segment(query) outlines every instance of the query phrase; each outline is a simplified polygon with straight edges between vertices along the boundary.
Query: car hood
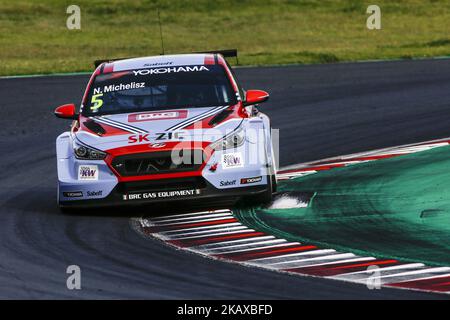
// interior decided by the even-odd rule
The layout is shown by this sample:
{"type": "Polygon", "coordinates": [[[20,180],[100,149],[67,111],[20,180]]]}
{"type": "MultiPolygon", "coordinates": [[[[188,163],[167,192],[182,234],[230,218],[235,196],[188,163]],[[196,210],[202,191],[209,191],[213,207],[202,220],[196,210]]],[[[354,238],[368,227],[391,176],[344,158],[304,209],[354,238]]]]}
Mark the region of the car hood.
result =
{"type": "Polygon", "coordinates": [[[220,106],[222,107],[197,108],[131,113],[124,113],[112,115],[89,117],[80,117],[80,128],[74,132],[75,137],[80,142],[103,151],[143,144],[162,144],[180,141],[194,141],[213,142],[238,128],[243,120],[232,106],[220,106]]]}

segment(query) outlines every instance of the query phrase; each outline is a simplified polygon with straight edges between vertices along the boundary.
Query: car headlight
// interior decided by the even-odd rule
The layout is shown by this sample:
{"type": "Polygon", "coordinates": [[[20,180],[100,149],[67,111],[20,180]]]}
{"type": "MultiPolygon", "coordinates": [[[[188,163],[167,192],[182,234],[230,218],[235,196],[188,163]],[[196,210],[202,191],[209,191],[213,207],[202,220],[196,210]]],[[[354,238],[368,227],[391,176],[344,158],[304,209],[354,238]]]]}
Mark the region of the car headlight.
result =
{"type": "Polygon", "coordinates": [[[219,140],[214,142],[211,146],[214,150],[223,150],[232,148],[236,148],[242,146],[245,140],[245,130],[241,128],[219,140]]]}
{"type": "Polygon", "coordinates": [[[76,158],[82,160],[103,160],[106,156],[107,154],[98,150],[82,145],[74,141],[73,144],[74,153],[76,158]]]}

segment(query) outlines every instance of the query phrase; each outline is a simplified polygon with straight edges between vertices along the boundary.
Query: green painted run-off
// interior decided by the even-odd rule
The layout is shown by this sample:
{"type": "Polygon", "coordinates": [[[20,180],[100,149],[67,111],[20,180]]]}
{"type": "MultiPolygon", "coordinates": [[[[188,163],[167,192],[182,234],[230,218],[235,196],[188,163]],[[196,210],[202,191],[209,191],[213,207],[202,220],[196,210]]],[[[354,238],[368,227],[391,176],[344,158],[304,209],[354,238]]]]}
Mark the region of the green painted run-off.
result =
{"type": "Polygon", "coordinates": [[[253,227],[290,240],[310,243],[367,256],[384,257],[424,263],[431,265],[450,265],[450,147],[440,147],[432,150],[325,171],[296,179],[279,182],[279,192],[295,191],[317,192],[308,208],[276,209],[256,208],[235,210],[238,217],[245,223],[253,227]]]}

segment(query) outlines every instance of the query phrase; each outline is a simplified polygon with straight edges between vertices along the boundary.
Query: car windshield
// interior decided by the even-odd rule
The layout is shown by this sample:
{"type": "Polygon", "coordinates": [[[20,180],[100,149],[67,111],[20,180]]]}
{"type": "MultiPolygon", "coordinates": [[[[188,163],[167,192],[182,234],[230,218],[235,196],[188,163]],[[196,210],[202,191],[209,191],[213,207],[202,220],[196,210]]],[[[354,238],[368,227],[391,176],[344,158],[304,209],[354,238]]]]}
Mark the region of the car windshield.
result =
{"type": "Polygon", "coordinates": [[[233,90],[224,69],[221,65],[192,65],[188,66],[165,67],[131,70],[102,74],[95,77],[83,107],[82,113],[87,116],[158,110],[186,107],[206,107],[236,104],[236,94],[233,90]]]}

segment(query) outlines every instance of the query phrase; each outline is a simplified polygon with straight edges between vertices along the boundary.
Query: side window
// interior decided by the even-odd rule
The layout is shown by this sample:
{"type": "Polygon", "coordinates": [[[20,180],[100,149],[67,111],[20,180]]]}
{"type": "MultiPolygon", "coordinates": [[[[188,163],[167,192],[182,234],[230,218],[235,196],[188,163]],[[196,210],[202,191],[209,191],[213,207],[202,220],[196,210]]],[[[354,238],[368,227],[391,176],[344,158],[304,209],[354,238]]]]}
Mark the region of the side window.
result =
{"type": "Polygon", "coordinates": [[[239,93],[242,99],[245,99],[245,91],[241,86],[239,81],[232,67],[231,67],[226,59],[224,59],[227,66],[236,82],[238,87],[239,93]]]}

